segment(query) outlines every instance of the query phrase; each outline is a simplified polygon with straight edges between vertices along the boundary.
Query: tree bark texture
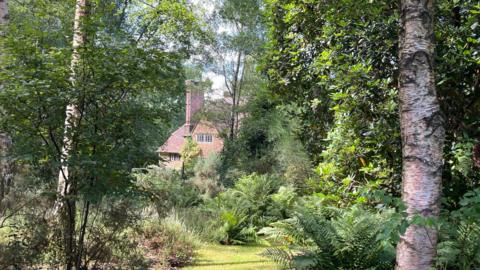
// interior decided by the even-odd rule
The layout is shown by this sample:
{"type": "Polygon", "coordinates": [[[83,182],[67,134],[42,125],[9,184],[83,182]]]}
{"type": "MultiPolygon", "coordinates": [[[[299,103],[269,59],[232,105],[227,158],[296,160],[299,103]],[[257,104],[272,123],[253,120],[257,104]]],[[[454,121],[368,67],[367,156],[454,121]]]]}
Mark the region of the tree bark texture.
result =
{"type": "Polygon", "coordinates": [[[8,17],[8,5],[7,0],[0,0],[0,25],[2,25],[2,26],[8,23],[9,18],[8,17]]]}
{"type": "MultiPolygon", "coordinates": [[[[13,179],[13,172],[12,163],[8,155],[9,155],[10,150],[12,142],[10,137],[8,134],[0,132],[0,203],[8,191],[13,179]]],[[[4,27],[8,24],[9,20],[8,5],[7,0],[0,0],[0,38],[4,36],[4,27]]],[[[0,62],[2,59],[2,52],[0,52],[0,62]]],[[[0,90],[2,88],[0,84],[0,90]]]]}
{"type": "MultiPolygon", "coordinates": [[[[61,165],[58,177],[57,194],[58,198],[54,207],[54,212],[58,217],[64,228],[64,249],[66,262],[65,263],[65,269],[73,269],[75,262],[75,218],[76,212],[75,208],[76,204],[73,197],[75,190],[75,184],[68,163],[74,150],[74,136],[80,120],[81,116],[79,101],[74,99],[66,108],[66,114],[64,126],[64,136],[60,159],[61,165]]],[[[74,91],[78,86],[78,70],[81,59],[80,48],[86,43],[86,35],[84,27],[84,21],[87,14],[87,10],[88,0],[76,0],[74,23],[73,43],[72,44],[73,51],[71,63],[71,75],[70,80],[74,91]]]]}
{"type": "MultiPolygon", "coordinates": [[[[61,156],[61,167],[58,178],[57,192],[60,198],[56,206],[58,211],[62,207],[64,198],[68,194],[72,187],[72,183],[69,182],[69,168],[68,163],[73,147],[73,136],[81,115],[78,103],[72,103],[66,106],[66,114],[64,126],[64,135],[61,156]]],[[[79,48],[85,44],[86,36],[82,25],[86,12],[87,0],[77,0],[76,4],[74,26],[73,45],[73,51],[71,63],[71,75],[70,80],[73,88],[77,88],[77,73],[78,65],[81,59],[80,58],[79,48]]]]}
{"type": "MultiPolygon", "coordinates": [[[[435,89],[434,66],[434,0],[401,0],[401,24],[399,62],[400,67],[399,86],[400,115],[401,127],[403,167],[402,172],[402,199],[407,208],[407,215],[409,219],[417,215],[427,218],[435,218],[439,216],[443,160],[443,148],[445,134],[443,120],[435,89]]],[[[396,269],[405,270],[427,270],[432,268],[436,254],[437,232],[433,228],[412,224],[407,229],[397,246],[396,269]]]]}

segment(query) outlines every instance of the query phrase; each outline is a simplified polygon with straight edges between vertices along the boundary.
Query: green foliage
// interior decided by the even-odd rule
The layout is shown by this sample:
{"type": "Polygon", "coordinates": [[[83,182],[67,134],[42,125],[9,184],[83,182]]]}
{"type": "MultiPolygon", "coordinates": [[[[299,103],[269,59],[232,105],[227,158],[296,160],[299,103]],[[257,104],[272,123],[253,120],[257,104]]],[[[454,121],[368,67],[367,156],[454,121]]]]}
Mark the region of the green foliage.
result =
{"type": "Polygon", "coordinates": [[[217,241],[226,244],[243,244],[255,241],[257,228],[264,226],[273,220],[279,215],[280,209],[275,209],[272,197],[277,191],[279,187],[279,181],[268,175],[262,175],[252,174],[241,178],[236,182],[235,186],[222,192],[215,198],[207,204],[207,209],[216,215],[218,219],[217,228],[218,228],[217,241]]]}
{"type": "Polygon", "coordinates": [[[169,213],[172,209],[179,208],[185,208],[193,206],[198,203],[200,199],[197,192],[194,187],[184,182],[176,171],[155,166],[151,166],[145,169],[136,170],[133,175],[136,179],[136,185],[139,190],[144,193],[155,206],[158,216],[163,217],[169,213]]]}
{"type": "Polygon", "coordinates": [[[380,236],[384,229],[384,223],[389,220],[391,213],[375,213],[356,206],[349,209],[329,208],[322,208],[314,210],[303,209],[296,214],[294,218],[276,222],[270,227],[264,228],[259,232],[265,234],[275,242],[286,244],[284,248],[280,247],[267,250],[264,255],[293,269],[391,269],[394,264],[395,255],[394,242],[389,239],[385,239],[380,236]]]}
{"type": "Polygon", "coordinates": [[[229,33],[225,33],[223,38],[225,46],[231,49],[239,49],[249,55],[250,55],[261,47],[262,41],[261,37],[263,24],[262,23],[263,18],[261,12],[261,8],[264,2],[257,0],[228,0],[224,1],[219,1],[218,12],[220,19],[223,23],[241,26],[229,33]]]}
{"type": "Polygon", "coordinates": [[[218,194],[222,189],[220,182],[220,178],[219,171],[221,165],[221,161],[220,157],[216,154],[211,154],[205,158],[199,159],[195,165],[194,170],[194,177],[189,180],[199,191],[205,199],[212,198],[218,194]]]}
{"type": "MultiPolygon", "coordinates": [[[[90,229],[85,239],[85,250],[84,261],[86,265],[91,264],[104,268],[114,264],[119,268],[144,269],[148,267],[148,263],[138,245],[138,239],[134,236],[140,228],[141,215],[135,201],[130,198],[104,197],[103,202],[96,207],[92,209],[92,214],[95,218],[89,219],[87,225],[90,229]]],[[[64,262],[59,260],[60,250],[55,253],[47,254],[53,262],[57,262],[60,265],[64,262]]],[[[51,242],[60,247],[61,238],[51,242]]],[[[60,234],[61,232],[57,226],[56,233],[60,234]]],[[[47,265],[55,265],[47,261],[47,265]]]]}
{"type": "Polygon", "coordinates": [[[272,208],[278,211],[278,216],[282,218],[286,218],[292,215],[298,199],[298,195],[293,187],[289,186],[281,186],[278,190],[278,192],[272,195],[271,198],[273,202],[273,206],[272,208]]]}
{"type": "Polygon", "coordinates": [[[167,270],[170,269],[176,269],[192,262],[196,250],[200,244],[195,234],[187,229],[183,223],[173,211],[170,215],[163,219],[158,224],[158,221],[149,221],[144,224],[141,233],[141,238],[140,242],[148,257],[153,258],[151,263],[154,267],[167,270]]]}
{"type": "Polygon", "coordinates": [[[201,153],[201,150],[196,141],[195,141],[190,137],[188,137],[185,141],[185,142],[180,151],[180,154],[183,160],[184,164],[183,163],[184,169],[182,169],[190,174],[193,173],[193,169],[197,160],[201,153]]]}
{"type": "Polygon", "coordinates": [[[218,242],[220,238],[218,228],[220,227],[218,213],[213,211],[204,205],[200,205],[196,207],[192,207],[181,209],[175,209],[175,213],[182,222],[189,230],[195,232],[199,239],[206,242],[218,242]]]}
{"type": "Polygon", "coordinates": [[[455,230],[450,232],[450,234],[438,244],[437,251],[438,255],[437,262],[437,269],[461,269],[463,270],[476,269],[480,266],[480,226],[476,223],[470,223],[462,221],[458,223],[455,230]]]}
{"type": "Polygon", "coordinates": [[[441,228],[440,241],[438,248],[437,269],[461,269],[463,270],[476,269],[480,266],[480,226],[479,222],[480,216],[480,190],[477,189],[466,193],[460,201],[461,208],[457,210],[447,213],[447,220],[441,228]]]}
{"type": "MultiPolygon", "coordinates": [[[[60,251],[64,243],[62,226],[52,221],[48,211],[52,206],[61,159],[66,105],[74,103],[78,106],[81,116],[77,127],[72,131],[74,146],[68,157],[68,163],[73,189],[70,199],[78,204],[73,214],[77,219],[73,233],[75,251],[84,251],[80,258],[82,265],[105,265],[113,263],[124,269],[136,269],[123,264],[122,258],[136,262],[132,241],[124,236],[135,224],[122,221],[122,215],[116,215],[116,207],[132,195],[138,195],[131,172],[132,168],[136,168],[157,162],[156,148],[168,133],[168,129],[180,107],[184,91],[183,62],[193,50],[191,42],[201,29],[197,19],[186,1],[162,1],[157,8],[161,14],[137,1],[90,1],[89,10],[84,29],[88,40],[79,50],[80,57],[74,86],[71,79],[71,69],[74,1],[19,0],[9,2],[11,20],[1,40],[2,58],[0,70],[1,89],[0,94],[0,129],[10,134],[15,142],[11,154],[21,171],[20,177],[34,180],[24,189],[35,190],[36,200],[44,201],[44,205],[35,209],[48,219],[46,234],[50,245],[44,249],[31,248],[37,243],[36,230],[20,222],[26,204],[22,200],[10,205],[15,221],[32,234],[22,233],[12,243],[24,243],[13,263],[19,262],[21,268],[39,266],[57,268],[64,258],[60,251]],[[81,250],[81,235],[85,236],[85,249],[81,250]],[[162,38],[167,36],[172,37],[166,42],[162,38]],[[136,11],[146,16],[137,17],[136,11]],[[105,209],[112,211],[110,217],[105,209]]],[[[155,191],[157,196],[162,197],[166,189],[176,185],[148,182],[145,187],[155,191]]],[[[188,202],[181,201],[181,196],[175,197],[175,204],[187,204],[196,199],[196,192],[178,187],[188,202]]],[[[142,203],[138,200],[122,208],[126,216],[142,203]]],[[[159,208],[168,207],[159,203],[159,208]]],[[[23,228],[14,229],[20,233],[23,228]]]]}
{"type": "MultiPolygon", "coordinates": [[[[269,43],[263,66],[268,75],[270,92],[280,103],[296,105],[289,111],[299,119],[300,129],[299,136],[321,173],[319,182],[327,182],[328,186],[318,183],[310,187],[314,191],[332,195],[348,202],[357,199],[362,190],[384,190],[395,196],[400,195],[401,149],[397,105],[398,1],[327,1],[322,3],[313,1],[269,0],[266,9],[269,26],[269,43]],[[347,183],[346,187],[336,188],[347,183]]],[[[473,1],[437,1],[438,10],[436,22],[437,57],[436,61],[437,87],[442,108],[448,117],[446,125],[447,137],[445,179],[445,192],[454,205],[467,190],[478,185],[478,170],[473,170],[469,157],[472,151],[471,144],[478,140],[479,91],[475,65],[478,66],[478,26],[478,5],[473,1]]]]}
{"type": "Polygon", "coordinates": [[[298,130],[297,119],[288,114],[290,107],[278,106],[277,103],[267,91],[262,88],[251,94],[249,103],[245,107],[246,116],[242,121],[238,136],[233,145],[228,145],[226,149],[226,156],[234,156],[228,165],[230,170],[234,168],[241,171],[249,173],[272,174],[282,178],[285,182],[294,186],[300,190],[305,190],[307,180],[313,173],[311,167],[311,161],[308,156],[307,151],[297,137],[298,130]]]}

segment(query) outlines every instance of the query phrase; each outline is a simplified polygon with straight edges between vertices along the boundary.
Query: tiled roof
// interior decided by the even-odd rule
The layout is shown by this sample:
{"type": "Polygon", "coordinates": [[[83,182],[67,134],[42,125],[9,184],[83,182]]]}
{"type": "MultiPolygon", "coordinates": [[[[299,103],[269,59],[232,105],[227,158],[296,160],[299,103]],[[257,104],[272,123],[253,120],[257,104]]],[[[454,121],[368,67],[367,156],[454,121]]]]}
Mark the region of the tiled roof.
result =
{"type": "Polygon", "coordinates": [[[185,139],[185,133],[186,129],[184,125],[180,127],[174,132],[173,132],[166,142],[157,150],[157,152],[172,153],[180,153],[181,149],[183,146],[185,139]]]}

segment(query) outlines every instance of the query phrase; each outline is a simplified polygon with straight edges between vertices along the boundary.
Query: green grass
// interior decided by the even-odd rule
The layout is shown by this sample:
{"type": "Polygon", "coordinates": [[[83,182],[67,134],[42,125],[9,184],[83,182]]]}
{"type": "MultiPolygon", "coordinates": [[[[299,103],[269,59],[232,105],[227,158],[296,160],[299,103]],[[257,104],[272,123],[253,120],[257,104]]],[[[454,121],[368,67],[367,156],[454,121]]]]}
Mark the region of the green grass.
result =
{"type": "Polygon", "coordinates": [[[191,266],[183,268],[189,270],[269,270],[277,270],[282,269],[277,265],[266,258],[258,255],[267,248],[259,245],[253,246],[226,246],[211,244],[205,245],[199,250],[194,262],[191,266]]]}

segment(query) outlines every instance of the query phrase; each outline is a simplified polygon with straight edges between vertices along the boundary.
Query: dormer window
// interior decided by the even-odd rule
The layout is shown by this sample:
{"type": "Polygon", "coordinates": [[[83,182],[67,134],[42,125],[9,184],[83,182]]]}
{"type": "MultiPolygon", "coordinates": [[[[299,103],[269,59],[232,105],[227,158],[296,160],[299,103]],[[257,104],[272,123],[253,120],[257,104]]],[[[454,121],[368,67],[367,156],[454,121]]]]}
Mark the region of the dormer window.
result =
{"type": "Polygon", "coordinates": [[[180,161],[181,159],[180,155],[176,153],[170,153],[169,156],[169,160],[172,161],[180,161]]]}
{"type": "Polygon", "coordinates": [[[200,133],[202,134],[197,134],[196,137],[197,142],[205,143],[209,143],[213,142],[213,138],[212,134],[200,133]]]}

